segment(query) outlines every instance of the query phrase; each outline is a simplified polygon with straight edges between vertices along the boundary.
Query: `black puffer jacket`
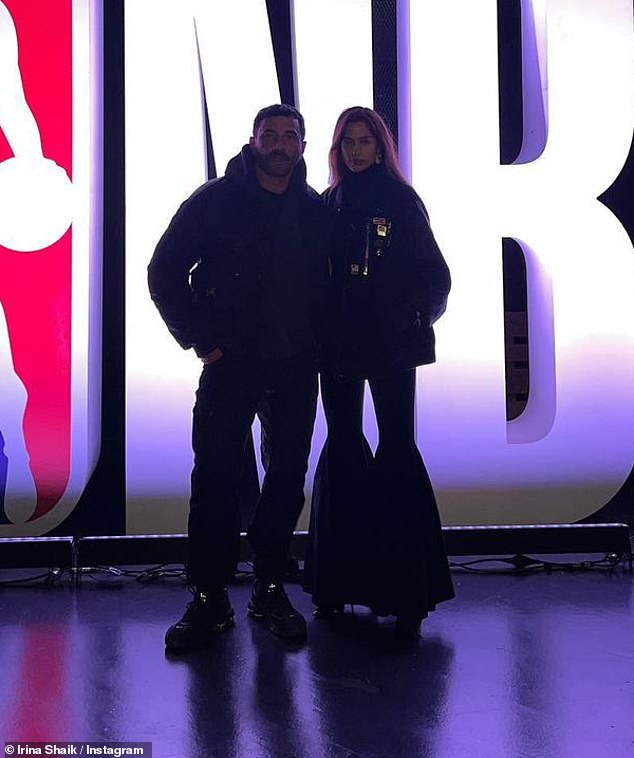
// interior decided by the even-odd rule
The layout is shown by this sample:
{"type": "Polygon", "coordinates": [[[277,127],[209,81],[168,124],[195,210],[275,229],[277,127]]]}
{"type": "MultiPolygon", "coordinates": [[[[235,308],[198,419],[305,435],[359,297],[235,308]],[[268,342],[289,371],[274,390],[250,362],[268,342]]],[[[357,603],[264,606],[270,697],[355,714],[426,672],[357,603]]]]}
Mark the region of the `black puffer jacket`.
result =
{"type": "Polygon", "coordinates": [[[359,174],[347,172],[341,184],[325,193],[326,204],[336,211],[335,240],[332,256],[334,317],[330,323],[328,361],[333,374],[341,378],[368,378],[433,362],[435,358],[435,341],[432,325],[444,312],[450,287],[450,273],[430,228],[424,205],[414,190],[392,178],[381,164],[359,174]]]}
{"type": "MultiPolygon", "coordinates": [[[[302,332],[289,338],[301,344],[290,344],[290,351],[316,357],[320,340],[319,329],[323,321],[323,298],[327,275],[328,242],[331,228],[330,215],[316,192],[306,184],[306,171],[303,159],[296,166],[283,202],[290,203],[295,241],[299,249],[285,252],[291,271],[277,270],[270,276],[278,252],[274,237],[280,234],[267,214],[267,207],[254,174],[253,155],[246,145],[240,154],[230,161],[224,177],[207,182],[182,204],[158,244],[148,268],[148,280],[151,296],[171,333],[183,348],[193,348],[200,357],[219,347],[226,353],[239,357],[258,354],[268,337],[262,333],[267,321],[263,310],[272,304],[279,303],[282,310],[289,295],[302,314],[302,332]],[[268,285],[282,291],[263,292],[268,285]]],[[[295,325],[288,324],[290,333],[295,325]]]]}

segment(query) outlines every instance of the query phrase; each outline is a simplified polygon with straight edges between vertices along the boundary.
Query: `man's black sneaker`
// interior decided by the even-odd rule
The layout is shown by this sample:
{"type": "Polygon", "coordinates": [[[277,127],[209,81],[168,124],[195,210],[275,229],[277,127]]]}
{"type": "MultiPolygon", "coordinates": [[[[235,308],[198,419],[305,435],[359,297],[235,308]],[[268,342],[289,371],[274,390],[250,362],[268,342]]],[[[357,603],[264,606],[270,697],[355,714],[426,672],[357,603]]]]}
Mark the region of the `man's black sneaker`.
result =
{"type": "Polygon", "coordinates": [[[250,601],[248,605],[248,615],[256,620],[261,621],[267,629],[276,635],[285,639],[300,641],[305,641],[307,634],[306,623],[304,618],[292,605],[281,583],[269,583],[256,579],[254,583],[250,601]]]}
{"type": "Polygon", "coordinates": [[[331,619],[341,617],[344,611],[344,605],[337,603],[319,603],[313,612],[313,616],[316,620],[331,619]]]}
{"type": "Polygon", "coordinates": [[[199,590],[194,593],[194,598],[188,605],[182,618],[168,629],[165,638],[166,649],[171,652],[185,652],[203,647],[211,643],[215,635],[233,626],[234,622],[234,612],[229,601],[227,589],[210,592],[199,590]]]}

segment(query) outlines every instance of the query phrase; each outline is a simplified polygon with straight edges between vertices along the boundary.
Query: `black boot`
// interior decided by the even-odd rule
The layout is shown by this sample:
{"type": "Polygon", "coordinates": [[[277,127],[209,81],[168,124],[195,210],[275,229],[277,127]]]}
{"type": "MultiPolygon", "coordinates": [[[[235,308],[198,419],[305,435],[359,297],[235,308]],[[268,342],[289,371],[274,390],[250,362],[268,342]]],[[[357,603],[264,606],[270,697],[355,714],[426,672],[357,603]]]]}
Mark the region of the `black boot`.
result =
{"type": "Polygon", "coordinates": [[[166,649],[170,652],[185,652],[203,647],[211,643],[215,635],[233,626],[234,622],[234,612],[230,604],[226,588],[210,591],[199,589],[194,592],[194,598],[188,605],[182,618],[168,629],[165,638],[166,649]]]}
{"type": "Polygon", "coordinates": [[[264,581],[256,579],[254,583],[251,598],[248,605],[248,615],[256,620],[261,621],[267,629],[277,636],[290,640],[305,641],[307,634],[306,623],[304,617],[292,605],[286,594],[284,587],[281,583],[264,581]]]}
{"type": "Polygon", "coordinates": [[[420,636],[420,627],[423,619],[422,615],[414,613],[406,613],[397,615],[394,631],[394,638],[401,641],[410,641],[414,640],[420,636]]]}

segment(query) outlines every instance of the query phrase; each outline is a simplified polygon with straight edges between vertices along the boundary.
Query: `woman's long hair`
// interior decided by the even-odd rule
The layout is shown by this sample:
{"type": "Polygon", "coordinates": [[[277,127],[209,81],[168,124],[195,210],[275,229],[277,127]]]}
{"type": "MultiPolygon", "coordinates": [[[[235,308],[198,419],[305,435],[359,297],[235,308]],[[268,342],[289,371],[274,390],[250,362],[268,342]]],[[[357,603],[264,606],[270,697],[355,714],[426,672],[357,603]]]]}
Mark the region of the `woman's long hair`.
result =
{"type": "Polygon", "coordinates": [[[329,166],[330,170],[329,183],[330,188],[334,188],[340,184],[345,174],[345,166],[342,155],[341,146],[345,131],[349,123],[356,122],[363,122],[376,139],[379,152],[388,174],[398,181],[409,186],[409,182],[404,176],[399,166],[397,150],[394,138],[382,117],[375,111],[369,108],[357,106],[345,109],[339,116],[335,126],[332,142],[329,152],[329,166]]]}

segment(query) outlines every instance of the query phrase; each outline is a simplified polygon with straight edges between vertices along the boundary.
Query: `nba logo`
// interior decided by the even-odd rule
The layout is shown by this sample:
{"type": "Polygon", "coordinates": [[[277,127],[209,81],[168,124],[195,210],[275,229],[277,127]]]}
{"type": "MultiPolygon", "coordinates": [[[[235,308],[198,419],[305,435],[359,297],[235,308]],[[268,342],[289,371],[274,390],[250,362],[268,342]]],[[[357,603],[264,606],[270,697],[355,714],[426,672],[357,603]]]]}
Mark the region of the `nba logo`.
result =
{"type": "Polygon", "coordinates": [[[101,155],[100,132],[101,84],[101,23],[99,3],[92,0],[0,0],[0,537],[42,535],[59,525],[72,511],[97,460],[99,440],[100,384],[101,155]]]}

